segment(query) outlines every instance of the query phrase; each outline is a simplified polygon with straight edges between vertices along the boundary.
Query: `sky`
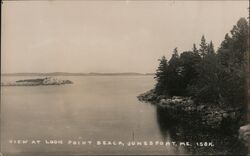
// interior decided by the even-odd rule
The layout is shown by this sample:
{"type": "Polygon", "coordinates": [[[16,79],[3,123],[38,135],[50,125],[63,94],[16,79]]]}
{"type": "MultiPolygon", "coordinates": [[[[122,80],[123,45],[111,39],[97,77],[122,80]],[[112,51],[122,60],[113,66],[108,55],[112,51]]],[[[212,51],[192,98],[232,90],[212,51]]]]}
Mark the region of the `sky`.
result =
{"type": "Polygon", "coordinates": [[[208,42],[212,40],[217,50],[226,33],[228,33],[236,23],[239,18],[248,16],[249,1],[138,1],[10,1],[2,3],[2,22],[1,73],[34,72],[68,72],[77,73],[100,72],[105,73],[128,72],[151,73],[155,71],[159,63],[158,59],[165,55],[169,60],[173,50],[176,46],[179,52],[190,50],[195,42],[198,46],[202,35],[205,35],[208,42]]]}

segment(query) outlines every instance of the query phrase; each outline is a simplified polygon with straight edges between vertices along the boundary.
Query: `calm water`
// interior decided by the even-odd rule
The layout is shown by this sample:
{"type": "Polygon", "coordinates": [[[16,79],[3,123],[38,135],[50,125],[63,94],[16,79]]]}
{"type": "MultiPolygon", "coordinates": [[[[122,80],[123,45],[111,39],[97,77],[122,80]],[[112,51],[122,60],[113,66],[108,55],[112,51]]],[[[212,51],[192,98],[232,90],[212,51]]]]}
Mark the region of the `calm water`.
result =
{"type": "MultiPolygon", "coordinates": [[[[164,111],[152,105],[139,102],[136,96],[152,88],[154,84],[153,76],[90,76],[74,77],[69,76],[60,78],[72,80],[74,84],[61,86],[1,87],[2,131],[2,151],[8,154],[31,155],[38,152],[47,155],[61,155],[62,153],[73,154],[167,154],[171,155],[176,154],[209,153],[209,152],[232,153],[231,148],[239,144],[233,135],[221,137],[215,134],[208,134],[201,131],[192,131],[192,127],[185,127],[169,120],[164,111]],[[189,141],[193,143],[193,147],[181,146],[163,146],[159,145],[147,146],[127,146],[127,143],[134,141],[159,141],[163,141],[168,142],[173,141],[180,142],[189,141]],[[115,145],[96,145],[96,141],[115,141],[117,144],[120,140],[125,146],[115,145]],[[214,147],[196,147],[194,143],[197,142],[213,141],[214,147]],[[92,141],[92,145],[76,145],[68,144],[68,140],[77,141],[92,141]],[[45,140],[62,140],[63,144],[52,145],[50,144],[45,144],[45,140]],[[9,140],[29,140],[28,144],[10,144],[9,140]],[[41,140],[41,144],[29,144],[33,140],[41,140]]],[[[29,77],[3,77],[2,81],[22,79],[31,78],[29,77]]],[[[238,152],[244,153],[245,148],[240,148],[238,152]]]]}

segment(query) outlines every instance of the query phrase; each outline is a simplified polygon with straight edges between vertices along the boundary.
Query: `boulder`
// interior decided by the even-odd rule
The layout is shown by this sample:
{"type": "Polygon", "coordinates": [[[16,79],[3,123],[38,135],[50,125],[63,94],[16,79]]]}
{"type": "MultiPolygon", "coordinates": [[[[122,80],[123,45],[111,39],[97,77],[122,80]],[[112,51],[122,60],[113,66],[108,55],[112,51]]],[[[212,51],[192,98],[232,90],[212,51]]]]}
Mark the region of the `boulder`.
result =
{"type": "Polygon", "coordinates": [[[166,105],[167,104],[167,100],[165,99],[161,99],[160,101],[160,105],[166,105]]]}
{"type": "Polygon", "coordinates": [[[239,132],[239,138],[243,143],[244,141],[245,145],[249,145],[248,144],[250,140],[249,141],[250,137],[250,124],[240,127],[239,132]]]}
{"type": "Polygon", "coordinates": [[[225,112],[224,114],[223,112],[223,118],[228,118],[229,116],[229,114],[225,112]]]}

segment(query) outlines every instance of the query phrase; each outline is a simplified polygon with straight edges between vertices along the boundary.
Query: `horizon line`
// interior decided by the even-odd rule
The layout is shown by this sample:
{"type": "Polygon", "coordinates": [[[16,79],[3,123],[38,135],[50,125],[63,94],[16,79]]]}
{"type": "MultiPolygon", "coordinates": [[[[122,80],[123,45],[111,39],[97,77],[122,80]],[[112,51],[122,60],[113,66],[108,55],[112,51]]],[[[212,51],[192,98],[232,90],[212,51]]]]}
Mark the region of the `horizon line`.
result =
{"type": "Polygon", "coordinates": [[[61,75],[65,74],[72,75],[96,75],[94,74],[99,75],[115,75],[122,74],[139,75],[152,75],[156,73],[150,72],[145,73],[137,72],[14,72],[12,73],[1,73],[1,75],[33,75],[31,74],[36,75],[61,75]]]}

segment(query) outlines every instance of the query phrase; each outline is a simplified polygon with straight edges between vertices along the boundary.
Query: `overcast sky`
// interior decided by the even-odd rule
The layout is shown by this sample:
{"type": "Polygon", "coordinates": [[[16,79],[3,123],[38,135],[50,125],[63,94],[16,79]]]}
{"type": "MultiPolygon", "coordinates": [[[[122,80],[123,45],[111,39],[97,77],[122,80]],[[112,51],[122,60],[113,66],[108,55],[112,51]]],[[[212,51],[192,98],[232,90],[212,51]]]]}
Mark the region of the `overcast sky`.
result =
{"type": "Polygon", "coordinates": [[[158,65],[157,59],[164,55],[169,59],[174,48],[178,47],[179,52],[192,49],[193,43],[199,44],[203,33],[208,41],[213,40],[216,49],[224,37],[232,28],[240,17],[248,17],[248,1],[207,1],[203,2],[197,1],[116,1],[46,1],[23,1],[19,2],[15,1],[12,2],[3,2],[2,9],[2,59],[1,63],[2,73],[27,72],[137,72],[154,72],[158,65]]]}

